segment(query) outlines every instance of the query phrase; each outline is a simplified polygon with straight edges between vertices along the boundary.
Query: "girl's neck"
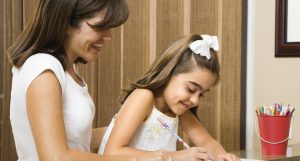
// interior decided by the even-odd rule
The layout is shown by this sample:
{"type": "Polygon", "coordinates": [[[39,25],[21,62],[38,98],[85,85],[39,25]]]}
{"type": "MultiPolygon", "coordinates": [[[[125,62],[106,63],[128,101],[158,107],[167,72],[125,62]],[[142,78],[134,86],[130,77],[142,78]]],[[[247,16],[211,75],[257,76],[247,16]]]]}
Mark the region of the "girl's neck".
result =
{"type": "Polygon", "coordinates": [[[176,117],[176,116],[170,109],[165,100],[163,96],[158,96],[160,97],[155,97],[154,106],[161,112],[170,117],[176,117]]]}

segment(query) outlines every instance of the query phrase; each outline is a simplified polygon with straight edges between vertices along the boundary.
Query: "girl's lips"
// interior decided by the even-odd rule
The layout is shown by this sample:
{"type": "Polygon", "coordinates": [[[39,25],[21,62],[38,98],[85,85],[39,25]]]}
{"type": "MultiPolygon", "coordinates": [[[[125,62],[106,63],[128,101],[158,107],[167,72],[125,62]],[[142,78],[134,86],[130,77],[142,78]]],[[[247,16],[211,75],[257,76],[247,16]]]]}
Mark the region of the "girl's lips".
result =
{"type": "Polygon", "coordinates": [[[181,103],[184,107],[187,111],[190,107],[189,105],[182,102],[181,103]]]}

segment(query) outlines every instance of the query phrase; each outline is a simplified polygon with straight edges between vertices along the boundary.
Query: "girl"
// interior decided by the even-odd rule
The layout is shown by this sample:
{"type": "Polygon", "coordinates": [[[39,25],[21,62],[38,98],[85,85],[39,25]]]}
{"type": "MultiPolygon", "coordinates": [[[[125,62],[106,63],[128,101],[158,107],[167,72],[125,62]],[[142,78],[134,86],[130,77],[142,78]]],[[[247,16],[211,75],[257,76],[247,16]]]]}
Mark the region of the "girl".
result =
{"type": "Polygon", "coordinates": [[[219,48],[216,36],[202,35],[192,35],[181,38],[168,47],[163,54],[152,65],[146,74],[130,85],[120,96],[120,102],[122,106],[119,112],[113,119],[102,141],[99,151],[100,154],[119,155],[128,155],[147,156],[152,151],[163,149],[168,151],[168,155],[174,160],[181,161],[207,160],[209,158],[218,161],[235,161],[240,159],[235,156],[226,152],[220,144],[212,138],[195,116],[190,112],[190,108],[198,107],[201,100],[205,95],[219,80],[219,65],[216,53],[215,51],[219,48]],[[197,147],[190,148],[180,151],[176,151],[176,137],[163,127],[162,123],[168,126],[177,133],[178,125],[179,124],[197,147]]]}
{"type": "MultiPolygon", "coordinates": [[[[142,158],[132,157],[108,156],[103,157],[96,154],[90,153],[90,143],[94,141],[92,136],[97,136],[97,130],[92,131],[92,126],[95,110],[94,104],[88,92],[87,85],[81,77],[76,72],[74,68],[74,63],[87,63],[95,60],[100,53],[106,41],[111,40],[111,33],[110,29],[121,25],[127,20],[129,13],[127,4],[125,0],[39,0],[33,17],[21,35],[8,52],[9,59],[13,65],[13,73],[11,97],[10,112],[11,123],[19,161],[107,161],[114,160],[135,161],[142,158]]],[[[155,153],[152,158],[143,158],[148,161],[165,160],[163,152],[155,153]]]]}

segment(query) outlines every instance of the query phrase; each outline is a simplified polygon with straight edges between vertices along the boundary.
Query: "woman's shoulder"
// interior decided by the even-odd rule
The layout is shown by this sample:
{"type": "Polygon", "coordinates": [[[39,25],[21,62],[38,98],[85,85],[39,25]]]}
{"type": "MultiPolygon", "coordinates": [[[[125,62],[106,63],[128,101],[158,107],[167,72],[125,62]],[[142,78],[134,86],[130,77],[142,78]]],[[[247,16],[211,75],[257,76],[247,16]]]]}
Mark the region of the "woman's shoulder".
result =
{"type": "Polygon", "coordinates": [[[64,87],[65,83],[65,72],[61,64],[58,59],[53,56],[49,54],[42,53],[38,53],[31,56],[25,61],[23,65],[18,71],[19,72],[15,72],[15,73],[20,76],[18,77],[24,79],[23,81],[26,88],[25,89],[28,87],[32,80],[41,75],[44,71],[49,70],[53,72],[59,81],[62,87],[64,87]]]}
{"type": "Polygon", "coordinates": [[[25,71],[30,70],[28,71],[33,71],[35,70],[40,71],[40,70],[42,71],[46,69],[49,69],[63,73],[64,73],[64,70],[62,65],[59,60],[55,57],[49,54],[43,53],[38,53],[29,57],[24,63],[22,67],[22,70],[25,71]]]}
{"type": "Polygon", "coordinates": [[[37,62],[42,63],[40,62],[47,63],[51,63],[58,64],[56,63],[60,64],[59,60],[55,57],[49,54],[45,53],[38,53],[33,55],[32,55],[26,60],[24,64],[28,63],[37,62]]]}

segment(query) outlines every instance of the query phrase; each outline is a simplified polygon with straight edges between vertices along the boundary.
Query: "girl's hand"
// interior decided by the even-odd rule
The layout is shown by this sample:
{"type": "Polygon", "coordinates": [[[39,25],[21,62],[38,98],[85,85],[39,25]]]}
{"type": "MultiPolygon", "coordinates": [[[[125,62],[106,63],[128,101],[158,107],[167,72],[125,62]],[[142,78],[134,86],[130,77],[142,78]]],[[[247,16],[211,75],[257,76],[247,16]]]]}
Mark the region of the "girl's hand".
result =
{"type": "Polygon", "coordinates": [[[171,157],[173,161],[206,161],[208,160],[208,156],[207,151],[205,148],[201,147],[192,147],[187,149],[174,152],[169,152],[169,156],[171,157]]]}
{"type": "Polygon", "coordinates": [[[223,154],[219,154],[217,155],[215,160],[213,161],[240,161],[240,158],[239,158],[233,154],[229,153],[221,153],[223,154]]]}
{"type": "Polygon", "coordinates": [[[169,154],[168,152],[162,149],[160,150],[151,152],[150,155],[149,155],[145,157],[140,158],[136,161],[172,161],[172,160],[168,154],[169,154]]]}

